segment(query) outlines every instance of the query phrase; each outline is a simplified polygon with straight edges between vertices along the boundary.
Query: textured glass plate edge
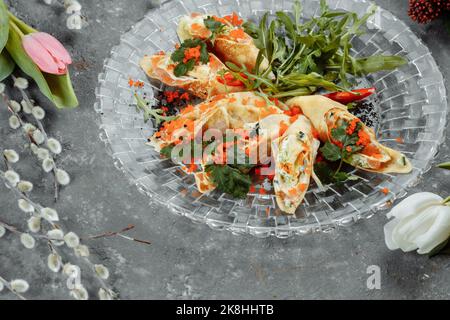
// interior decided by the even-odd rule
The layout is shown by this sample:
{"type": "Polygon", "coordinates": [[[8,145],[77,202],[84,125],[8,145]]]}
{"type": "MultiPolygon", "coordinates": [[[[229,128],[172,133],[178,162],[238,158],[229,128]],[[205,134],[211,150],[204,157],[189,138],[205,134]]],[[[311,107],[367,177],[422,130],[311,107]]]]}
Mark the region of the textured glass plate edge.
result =
{"type": "MultiPolygon", "coordinates": [[[[113,159],[114,164],[117,169],[125,173],[128,178],[137,186],[139,191],[147,195],[154,201],[168,208],[171,212],[188,218],[196,223],[204,223],[215,230],[227,230],[237,234],[248,234],[262,238],[273,236],[280,238],[286,238],[296,235],[302,235],[320,232],[329,232],[339,227],[347,227],[352,225],[360,219],[368,219],[378,212],[387,209],[397,199],[404,197],[407,193],[406,189],[415,186],[420,180],[421,176],[429,170],[440,145],[444,138],[448,109],[442,110],[440,121],[444,123],[435,137],[438,144],[417,175],[408,181],[407,185],[396,188],[396,192],[390,192],[374,204],[358,207],[351,203],[352,211],[337,219],[331,219],[324,224],[316,218],[316,223],[304,224],[296,226],[290,224],[291,216],[281,216],[286,221],[279,227],[277,221],[279,217],[271,217],[276,226],[250,226],[248,221],[244,223],[235,223],[237,218],[230,223],[208,219],[206,215],[196,217],[194,212],[190,212],[167,201],[150,192],[136,180],[123,163],[123,160],[112,152],[110,143],[104,130],[100,129],[99,137],[104,142],[106,147],[113,159]]],[[[389,12],[379,7],[380,13],[389,17],[396,24],[402,27],[403,31],[393,36],[391,41],[405,33],[422,50],[422,54],[409,62],[426,57],[431,64],[437,65],[429,50],[421,40],[411,31],[407,25],[389,12]]],[[[101,115],[103,111],[101,107],[102,100],[105,96],[101,92],[104,82],[105,71],[110,58],[106,58],[104,65],[103,72],[98,75],[99,85],[96,90],[96,102],[94,106],[95,111],[101,115]]],[[[181,3],[173,0],[162,3],[161,7],[152,10],[128,32],[121,37],[121,43],[111,50],[113,56],[115,50],[125,43],[129,46],[133,46],[126,42],[127,35],[134,33],[134,28],[164,6],[181,3]]],[[[352,0],[329,0],[330,7],[335,8],[347,7],[353,9],[352,5],[355,4],[368,6],[371,2],[363,0],[356,3],[352,0]]],[[[442,79],[434,84],[443,90],[441,103],[447,107],[447,97],[443,77],[439,70],[434,70],[442,79]]],[[[272,11],[284,8],[276,6],[274,1],[268,1],[270,8],[264,9],[272,11]]],[[[97,123],[102,127],[102,116],[97,123]]],[[[375,25],[377,21],[372,21],[375,25]]]]}

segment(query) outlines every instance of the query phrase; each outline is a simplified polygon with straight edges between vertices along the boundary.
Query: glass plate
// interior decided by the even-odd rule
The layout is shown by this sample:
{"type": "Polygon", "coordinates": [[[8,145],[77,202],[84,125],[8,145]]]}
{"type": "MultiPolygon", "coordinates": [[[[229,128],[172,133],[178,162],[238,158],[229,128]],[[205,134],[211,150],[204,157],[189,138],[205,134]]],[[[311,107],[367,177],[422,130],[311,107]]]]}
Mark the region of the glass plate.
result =
{"type": "MultiPolygon", "coordinates": [[[[247,233],[259,237],[275,236],[280,238],[322,231],[327,232],[339,226],[348,226],[362,218],[369,218],[378,210],[387,208],[396,198],[403,197],[407,192],[430,167],[433,159],[444,136],[447,108],[446,92],[442,75],[428,49],[404,23],[387,11],[380,8],[367,24],[367,34],[352,40],[353,52],[357,57],[375,54],[401,55],[408,59],[409,64],[396,71],[375,73],[360,81],[361,85],[376,86],[377,96],[374,100],[379,119],[376,129],[380,142],[402,152],[410,158],[415,169],[409,174],[403,175],[376,174],[355,170],[354,174],[361,178],[356,181],[350,181],[340,185],[327,185],[325,192],[313,187],[307,194],[295,217],[282,215],[272,195],[249,194],[246,200],[236,200],[217,191],[205,196],[197,191],[193,177],[184,173],[169,160],[164,160],[150,147],[144,144],[154,131],[151,123],[144,124],[143,119],[130,105],[134,102],[133,93],[127,84],[129,77],[145,81],[145,90],[150,98],[159,88],[150,83],[137,64],[143,56],[172,49],[177,42],[176,25],[180,16],[194,12],[201,12],[223,15],[236,11],[241,17],[260,16],[266,11],[273,13],[280,10],[291,11],[293,1],[241,0],[175,0],[164,3],[159,9],[151,11],[127,33],[122,36],[120,44],[112,49],[110,58],[105,61],[103,71],[99,76],[95,109],[99,113],[100,139],[105,142],[117,168],[125,172],[141,192],[167,207],[173,212],[216,229],[224,229],[237,233],[247,233]],[[387,195],[380,190],[389,190],[387,195]]],[[[358,0],[327,0],[331,8],[357,12],[360,16],[367,11],[371,2],[358,0]]],[[[319,1],[303,0],[304,19],[318,14],[319,1]]]]}

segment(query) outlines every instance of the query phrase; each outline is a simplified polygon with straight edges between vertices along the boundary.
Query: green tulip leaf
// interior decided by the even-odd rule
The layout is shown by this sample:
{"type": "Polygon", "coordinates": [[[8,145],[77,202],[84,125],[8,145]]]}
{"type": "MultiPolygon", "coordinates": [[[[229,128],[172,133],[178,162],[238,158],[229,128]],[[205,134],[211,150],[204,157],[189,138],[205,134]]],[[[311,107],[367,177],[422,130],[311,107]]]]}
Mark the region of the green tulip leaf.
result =
{"type": "Polygon", "coordinates": [[[8,39],[9,33],[9,23],[8,10],[3,0],[0,0],[0,52],[2,51],[6,44],[8,39]]]}
{"type": "Polygon", "coordinates": [[[443,242],[429,252],[428,255],[430,258],[435,256],[439,254],[450,254],[450,245],[449,247],[450,238],[449,238],[443,242]]]}
{"type": "Polygon", "coordinates": [[[442,163],[437,166],[440,168],[441,168],[450,170],[450,162],[445,162],[447,163],[442,163]]]}
{"type": "Polygon", "coordinates": [[[2,81],[8,77],[13,71],[15,67],[15,63],[14,62],[10,57],[7,51],[8,50],[3,50],[0,54],[0,81],[2,81]]]}
{"type": "Polygon", "coordinates": [[[7,50],[17,65],[21,68],[24,73],[33,78],[42,93],[58,108],[72,108],[78,106],[78,101],[73,89],[70,79],[69,72],[65,75],[53,75],[41,72],[37,65],[32,61],[23,48],[22,43],[22,37],[24,36],[23,27],[19,28],[11,18],[9,25],[9,39],[6,45],[7,50]]]}
{"type": "MultiPolygon", "coordinates": [[[[14,23],[22,32],[24,35],[31,33],[37,32],[39,31],[35,29],[28,25],[23,21],[15,16],[10,12],[8,12],[9,16],[9,17],[14,23]]],[[[3,0],[0,0],[1,1],[3,0]]]]}

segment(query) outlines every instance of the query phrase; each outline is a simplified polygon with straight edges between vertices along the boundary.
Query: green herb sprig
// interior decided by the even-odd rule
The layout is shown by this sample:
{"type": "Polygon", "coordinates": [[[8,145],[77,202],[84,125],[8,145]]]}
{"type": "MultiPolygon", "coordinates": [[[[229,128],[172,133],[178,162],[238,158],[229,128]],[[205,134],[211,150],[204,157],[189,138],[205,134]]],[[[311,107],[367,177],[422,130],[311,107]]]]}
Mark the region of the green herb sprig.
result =
{"type": "MultiPolygon", "coordinates": [[[[362,27],[375,12],[377,7],[372,6],[366,14],[361,17],[354,13],[341,11],[331,11],[325,0],[321,0],[321,15],[305,22],[301,21],[302,9],[299,1],[295,2],[292,15],[282,12],[276,12],[276,18],[270,21],[268,13],[265,14],[258,25],[251,22],[245,22],[244,28],[247,33],[254,38],[254,43],[260,50],[255,69],[250,71],[255,76],[251,79],[259,79],[256,83],[257,87],[276,97],[285,97],[311,94],[323,88],[332,91],[347,91],[351,86],[353,77],[385,70],[392,70],[408,62],[403,58],[398,56],[386,56],[380,55],[360,58],[356,58],[350,55],[352,36],[364,34],[362,27]],[[261,65],[265,58],[270,63],[266,70],[261,70],[261,65]]],[[[244,70],[233,70],[240,73],[244,70]]]]}
{"type": "Polygon", "coordinates": [[[186,75],[190,71],[194,69],[196,61],[193,57],[187,61],[183,61],[185,60],[185,50],[191,48],[200,47],[200,57],[199,59],[201,63],[206,64],[209,60],[209,56],[206,43],[200,39],[187,39],[172,53],[171,58],[172,61],[177,64],[174,69],[174,76],[179,77],[186,75]]]}
{"type": "Polygon", "coordinates": [[[205,171],[211,175],[211,179],[217,187],[217,189],[221,191],[231,195],[237,198],[245,198],[250,189],[251,183],[252,183],[250,175],[248,173],[244,173],[238,169],[233,167],[229,165],[218,165],[214,164],[212,165],[206,165],[205,171]]]}
{"type": "Polygon", "coordinates": [[[151,108],[143,98],[136,93],[135,92],[134,96],[136,100],[136,106],[135,104],[136,109],[138,112],[142,111],[144,115],[144,121],[145,123],[152,118],[155,119],[156,125],[158,125],[163,122],[174,120],[178,118],[178,116],[165,116],[161,114],[163,114],[163,110],[159,109],[155,109],[151,108]]]}
{"type": "Polygon", "coordinates": [[[331,168],[328,169],[321,167],[320,163],[318,169],[323,175],[327,176],[325,180],[330,180],[336,182],[348,180],[349,175],[341,170],[345,159],[362,150],[364,148],[356,143],[359,139],[358,133],[362,126],[361,122],[357,122],[354,132],[352,134],[348,134],[347,129],[349,125],[347,122],[343,121],[341,125],[331,130],[331,137],[333,142],[328,141],[319,149],[325,159],[331,162],[335,162],[339,161],[337,168],[333,172],[331,168]]]}
{"type": "Polygon", "coordinates": [[[211,31],[211,35],[208,40],[213,44],[216,37],[224,32],[226,28],[226,25],[221,22],[216,20],[213,17],[209,16],[205,19],[204,18],[204,23],[205,27],[211,31]]]}

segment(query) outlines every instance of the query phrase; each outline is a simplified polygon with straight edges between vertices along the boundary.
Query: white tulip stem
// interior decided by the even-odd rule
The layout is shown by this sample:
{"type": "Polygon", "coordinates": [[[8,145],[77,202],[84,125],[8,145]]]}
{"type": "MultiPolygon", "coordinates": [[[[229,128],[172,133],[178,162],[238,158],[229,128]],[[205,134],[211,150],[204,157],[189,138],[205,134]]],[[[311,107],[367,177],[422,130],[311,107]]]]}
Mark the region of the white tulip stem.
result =
{"type": "Polygon", "coordinates": [[[27,300],[24,296],[14,290],[11,286],[9,282],[2,277],[0,275],[0,283],[1,281],[4,285],[4,287],[16,296],[21,300],[27,300]]]}
{"type": "Polygon", "coordinates": [[[450,206],[450,196],[448,197],[443,201],[443,205],[450,206]]]}
{"type": "MultiPolygon", "coordinates": [[[[55,189],[54,198],[55,202],[57,202],[59,195],[59,187],[56,176],[56,169],[55,160],[51,155],[50,157],[53,162],[53,166],[52,170],[54,181],[54,191],[55,189]]],[[[8,97],[3,93],[2,95],[6,105],[9,111],[18,118],[22,127],[25,124],[21,116],[15,111],[9,107],[8,101],[8,97]]],[[[36,123],[38,127],[44,138],[44,143],[47,144],[48,142],[48,136],[41,121],[35,118],[36,123]]],[[[33,104],[28,96],[24,90],[20,88],[18,88],[23,98],[29,106],[33,106],[33,104]]],[[[30,144],[34,144],[37,148],[38,145],[31,134],[25,133],[26,136],[30,144]]],[[[15,82],[17,78],[13,75],[11,76],[15,82]]]]}

